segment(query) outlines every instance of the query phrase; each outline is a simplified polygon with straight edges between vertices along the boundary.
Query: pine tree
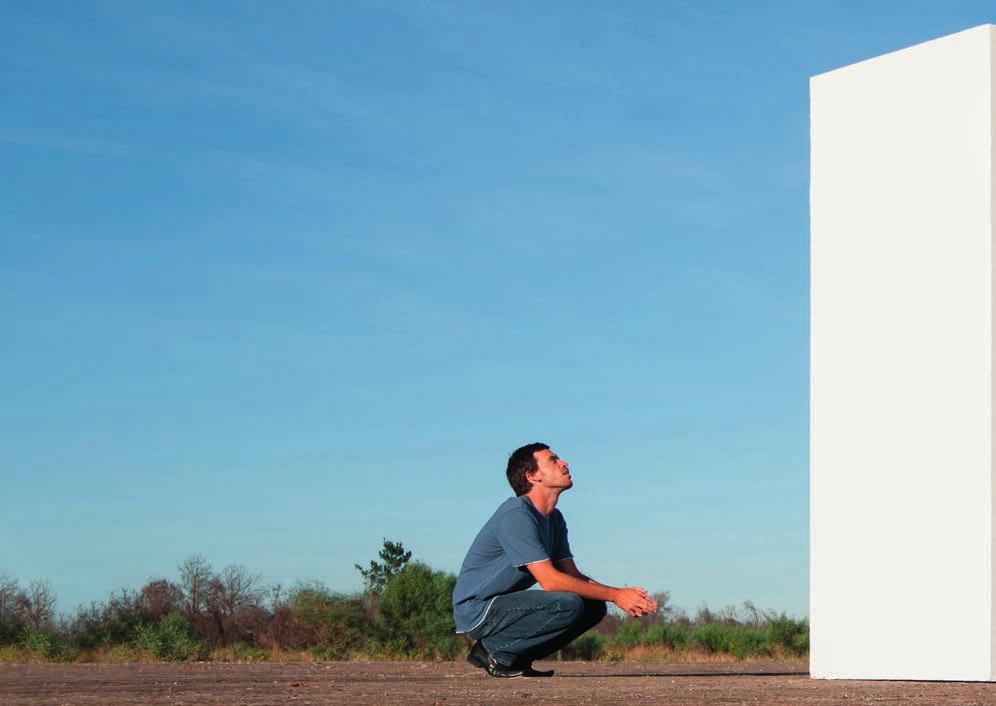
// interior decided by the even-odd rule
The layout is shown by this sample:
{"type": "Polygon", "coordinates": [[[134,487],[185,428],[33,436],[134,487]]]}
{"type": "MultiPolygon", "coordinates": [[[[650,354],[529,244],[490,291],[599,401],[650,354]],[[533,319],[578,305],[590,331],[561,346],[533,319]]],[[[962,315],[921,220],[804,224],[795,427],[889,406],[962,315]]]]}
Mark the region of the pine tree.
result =
{"type": "Polygon", "coordinates": [[[384,538],[383,546],[379,553],[381,562],[370,561],[368,570],[358,564],[354,565],[364,578],[366,592],[371,594],[378,595],[382,592],[389,579],[403,569],[411,558],[413,552],[404,550],[402,542],[393,542],[384,538]]]}

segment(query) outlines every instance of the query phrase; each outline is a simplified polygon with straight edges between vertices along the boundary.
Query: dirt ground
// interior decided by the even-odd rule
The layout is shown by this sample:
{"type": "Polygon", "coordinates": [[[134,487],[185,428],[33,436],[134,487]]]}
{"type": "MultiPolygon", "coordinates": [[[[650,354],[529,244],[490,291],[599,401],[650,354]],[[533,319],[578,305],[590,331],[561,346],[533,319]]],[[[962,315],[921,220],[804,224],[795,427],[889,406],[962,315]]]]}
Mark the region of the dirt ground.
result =
{"type": "Polygon", "coordinates": [[[953,682],[848,681],[810,680],[805,661],[747,661],[730,663],[661,664],[637,662],[605,663],[536,663],[558,671],[555,677],[543,679],[496,679],[462,662],[418,663],[339,662],[331,663],[68,664],[0,664],[0,703],[4,706],[102,704],[236,705],[303,704],[423,704],[437,706],[461,704],[758,704],[968,704],[996,705],[996,684],[953,682]]]}

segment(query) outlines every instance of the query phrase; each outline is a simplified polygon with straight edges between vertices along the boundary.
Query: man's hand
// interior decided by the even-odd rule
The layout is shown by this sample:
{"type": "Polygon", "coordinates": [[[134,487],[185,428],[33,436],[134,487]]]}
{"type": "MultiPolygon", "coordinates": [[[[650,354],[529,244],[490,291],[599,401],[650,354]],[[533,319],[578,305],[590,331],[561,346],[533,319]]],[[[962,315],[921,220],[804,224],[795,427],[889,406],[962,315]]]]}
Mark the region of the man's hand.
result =
{"type": "Polygon", "coordinates": [[[625,587],[616,590],[616,596],[610,600],[628,615],[635,617],[640,617],[654,612],[658,609],[658,604],[650,598],[648,593],[645,589],[638,587],[625,587]]]}
{"type": "Polygon", "coordinates": [[[529,564],[525,567],[530,571],[544,590],[553,591],[566,591],[576,593],[585,598],[608,601],[612,602],[632,617],[640,617],[656,611],[658,607],[657,603],[651,599],[645,589],[638,587],[617,588],[602,584],[581,573],[577,568],[573,560],[569,558],[559,561],[556,566],[549,560],[529,564]]]}

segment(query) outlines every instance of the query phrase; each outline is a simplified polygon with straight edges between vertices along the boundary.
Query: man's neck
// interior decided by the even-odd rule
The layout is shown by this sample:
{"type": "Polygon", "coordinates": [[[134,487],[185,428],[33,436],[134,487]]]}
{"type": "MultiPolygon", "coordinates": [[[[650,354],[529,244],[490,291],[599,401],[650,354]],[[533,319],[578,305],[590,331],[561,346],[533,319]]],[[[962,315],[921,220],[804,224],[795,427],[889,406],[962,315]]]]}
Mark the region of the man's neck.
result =
{"type": "Polygon", "coordinates": [[[558,489],[554,490],[538,486],[534,486],[529,492],[525,494],[535,508],[543,515],[547,517],[552,513],[556,506],[561,491],[558,489]]]}

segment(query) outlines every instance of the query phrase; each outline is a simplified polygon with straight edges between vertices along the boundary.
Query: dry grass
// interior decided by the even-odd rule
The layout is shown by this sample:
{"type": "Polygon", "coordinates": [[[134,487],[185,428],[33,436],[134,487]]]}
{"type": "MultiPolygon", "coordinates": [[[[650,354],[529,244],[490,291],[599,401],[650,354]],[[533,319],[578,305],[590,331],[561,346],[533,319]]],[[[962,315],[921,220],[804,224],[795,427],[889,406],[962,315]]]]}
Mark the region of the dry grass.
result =
{"type": "MultiPolygon", "coordinates": [[[[742,660],[725,653],[711,653],[699,649],[677,651],[664,646],[638,646],[624,650],[610,650],[594,661],[605,662],[634,661],[648,663],[734,663],[742,660]]],[[[266,662],[295,663],[323,662],[327,660],[317,657],[307,650],[294,650],[280,649],[248,651],[230,647],[212,649],[206,661],[226,663],[266,662]]],[[[127,664],[165,662],[144,651],[124,644],[79,652],[70,661],[74,663],[127,664]]],[[[0,663],[39,664],[54,661],[22,648],[8,646],[0,648],[0,663]]],[[[400,658],[387,656],[373,656],[357,653],[342,661],[358,663],[381,662],[405,662],[436,661],[413,657],[400,658]]],[[[800,657],[782,652],[771,659],[799,659],[800,657]]]]}
{"type": "Polygon", "coordinates": [[[128,645],[111,645],[81,652],[74,661],[78,662],[116,664],[135,663],[150,663],[158,661],[150,652],[128,645]]]}
{"type": "Polygon", "coordinates": [[[32,654],[16,646],[9,645],[0,647],[0,664],[9,663],[27,663],[31,661],[42,661],[40,660],[31,660],[27,658],[32,654]]]}
{"type": "MultiPolygon", "coordinates": [[[[647,663],[695,664],[700,663],[734,663],[742,660],[726,653],[712,653],[700,648],[677,650],[664,645],[642,645],[629,648],[609,647],[595,662],[633,661],[647,663]]],[[[208,661],[226,663],[267,662],[290,663],[303,663],[327,661],[306,650],[248,648],[243,645],[212,649],[208,656],[208,661]]],[[[122,664],[164,662],[147,651],[128,645],[113,645],[75,653],[70,661],[76,663],[122,664]]],[[[0,651],[0,663],[39,664],[53,661],[37,653],[18,646],[1,646],[0,651]]],[[[400,658],[386,654],[373,655],[354,653],[345,661],[355,663],[433,661],[417,658],[400,658]]],[[[777,649],[771,659],[780,660],[800,659],[800,656],[791,654],[782,649],[777,649]]]]}
{"type": "Polygon", "coordinates": [[[663,646],[638,646],[627,649],[616,654],[607,655],[607,659],[611,661],[632,661],[662,663],[724,663],[741,661],[734,656],[723,653],[710,653],[702,649],[676,650],[663,646]]]}

